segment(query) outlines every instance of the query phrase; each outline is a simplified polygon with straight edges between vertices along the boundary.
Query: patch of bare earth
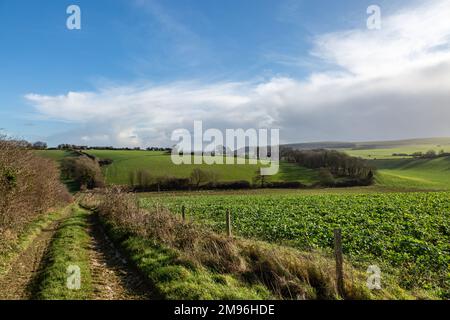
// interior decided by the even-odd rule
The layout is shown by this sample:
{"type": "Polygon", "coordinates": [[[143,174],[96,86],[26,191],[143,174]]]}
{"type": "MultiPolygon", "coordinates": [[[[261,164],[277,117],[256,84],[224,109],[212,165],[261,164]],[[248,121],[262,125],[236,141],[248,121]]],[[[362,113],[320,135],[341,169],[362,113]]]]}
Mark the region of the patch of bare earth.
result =
{"type": "Polygon", "coordinates": [[[113,244],[108,238],[99,224],[95,215],[91,215],[89,232],[91,236],[90,252],[92,281],[94,289],[93,300],[146,300],[150,299],[152,290],[142,278],[138,272],[130,266],[113,244]]]}
{"type": "Polygon", "coordinates": [[[32,299],[35,282],[41,269],[45,254],[54,234],[59,226],[61,220],[51,224],[49,227],[45,228],[21,254],[13,263],[8,273],[4,277],[0,278],[0,300],[25,300],[32,299]]]}

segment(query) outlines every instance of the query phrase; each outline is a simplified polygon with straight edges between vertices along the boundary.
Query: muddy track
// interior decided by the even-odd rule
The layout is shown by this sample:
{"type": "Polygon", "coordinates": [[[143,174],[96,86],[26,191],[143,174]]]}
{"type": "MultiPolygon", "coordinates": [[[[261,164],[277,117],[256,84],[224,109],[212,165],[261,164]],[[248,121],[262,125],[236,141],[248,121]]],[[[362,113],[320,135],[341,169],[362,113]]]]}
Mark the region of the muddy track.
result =
{"type": "Polygon", "coordinates": [[[40,233],[27,248],[19,256],[13,263],[9,271],[4,277],[0,278],[0,300],[27,300],[33,298],[33,293],[39,273],[43,265],[45,254],[55,232],[63,219],[54,222],[40,233]]]}
{"type": "Polygon", "coordinates": [[[91,267],[91,273],[94,290],[93,297],[94,300],[147,300],[151,298],[153,290],[142,278],[136,269],[130,266],[106,235],[100,224],[96,215],[92,214],[89,219],[89,233],[91,237],[90,251],[91,267]]]}

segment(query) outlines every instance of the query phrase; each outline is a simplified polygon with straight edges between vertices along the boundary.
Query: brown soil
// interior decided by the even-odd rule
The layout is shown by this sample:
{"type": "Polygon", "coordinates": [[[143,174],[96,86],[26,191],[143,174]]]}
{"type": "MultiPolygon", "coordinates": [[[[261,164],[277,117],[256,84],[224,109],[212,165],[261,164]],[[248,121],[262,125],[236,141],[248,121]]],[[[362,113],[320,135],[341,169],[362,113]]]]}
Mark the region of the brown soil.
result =
{"type": "Polygon", "coordinates": [[[93,299],[96,300],[147,300],[151,298],[152,290],[142,278],[138,271],[131,267],[108,238],[101,227],[95,215],[91,215],[89,232],[92,239],[90,248],[91,266],[91,273],[94,290],[93,299]]]}

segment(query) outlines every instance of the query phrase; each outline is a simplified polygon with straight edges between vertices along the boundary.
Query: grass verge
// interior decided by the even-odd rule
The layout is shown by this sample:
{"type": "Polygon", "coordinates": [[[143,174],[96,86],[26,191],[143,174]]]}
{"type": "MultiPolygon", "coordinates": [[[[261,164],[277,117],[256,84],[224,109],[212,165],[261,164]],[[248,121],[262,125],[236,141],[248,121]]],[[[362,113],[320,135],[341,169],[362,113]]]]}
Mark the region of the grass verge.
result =
{"type": "MultiPolygon", "coordinates": [[[[72,214],[63,222],[62,222],[51,243],[47,254],[45,266],[39,277],[36,298],[42,300],[82,300],[89,299],[92,294],[92,285],[89,265],[90,261],[88,248],[90,239],[89,235],[87,231],[88,226],[87,217],[90,213],[76,206],[71,206],[72,214]],[[68,278],[70,274],[70,267],[73,273],[79,267],[81,284],[79,289],[69,289],[67,285],[68,278]]],[[[76,285],[76,282],[71,283],[76,285]]]]}
{"type": "Polygon", "coordinates": [[[158,295],[161,299],[178,300],[232,300],[247,299],[254,300],[267,299],[271,298],[271,294],[264,286],[256,284],[245,284],[231,274],[221,274],[215,273],[203,267],[195,265],[183,258],[179,251],[173,249],[145,238],[128,234],[119,228],[103,219],[101,219],[106,231],[110,237],[126,254],[131,262],[134,263],[141,272],[149,281],[156,290],[158,295]]]}

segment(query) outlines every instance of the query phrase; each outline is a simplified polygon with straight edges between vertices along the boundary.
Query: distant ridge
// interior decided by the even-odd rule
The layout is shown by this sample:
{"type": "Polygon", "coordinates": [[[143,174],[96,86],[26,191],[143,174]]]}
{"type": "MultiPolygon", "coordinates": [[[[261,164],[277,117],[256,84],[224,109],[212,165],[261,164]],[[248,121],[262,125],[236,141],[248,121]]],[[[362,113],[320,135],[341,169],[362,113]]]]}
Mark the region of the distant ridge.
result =
{"type": "Polygon", "coordinates": [[[415,139],[395,140],[379,141],[357,142],[322,142],[300,143],[287,144],[283,147],[289,147],[295,149],[301,150],[316,149],[374,149],[391,148],[414,145],[450,146],[450,137],[440,137],[438,138],[421,138],[415,139]]]}

